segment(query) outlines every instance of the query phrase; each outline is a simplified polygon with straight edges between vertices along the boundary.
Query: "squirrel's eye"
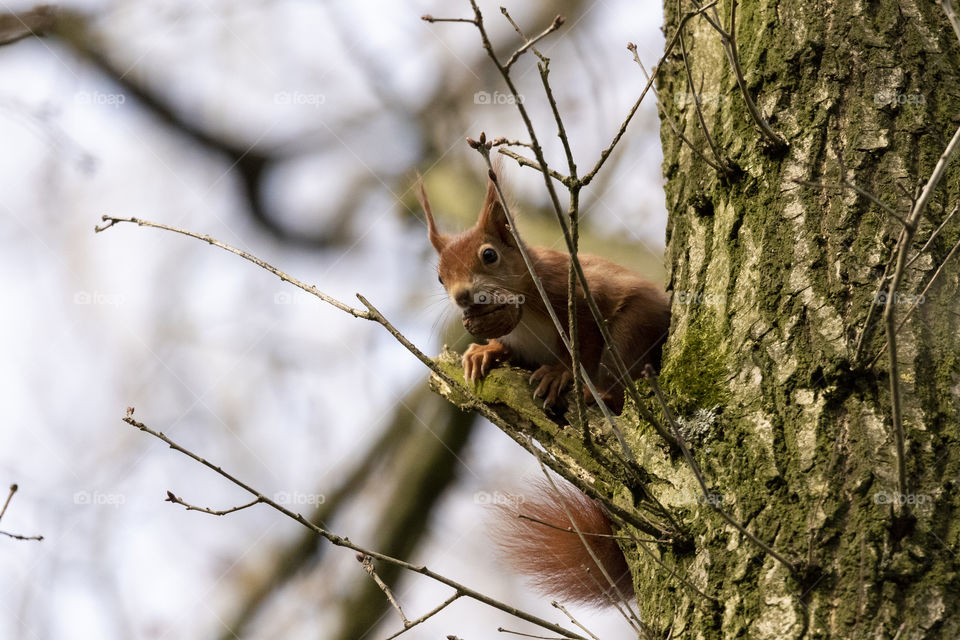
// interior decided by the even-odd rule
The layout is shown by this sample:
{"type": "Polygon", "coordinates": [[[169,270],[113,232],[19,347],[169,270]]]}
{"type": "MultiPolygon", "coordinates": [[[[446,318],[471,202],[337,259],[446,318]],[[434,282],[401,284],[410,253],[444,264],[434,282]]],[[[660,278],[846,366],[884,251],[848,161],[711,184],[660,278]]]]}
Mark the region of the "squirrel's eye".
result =
{"type": "Polygon", "coordinates": [[[484,249],[481,253],[481,257],[484,263],[488,265],[495,263],[499,257],[497,251],[490,247],[484,249]]]}

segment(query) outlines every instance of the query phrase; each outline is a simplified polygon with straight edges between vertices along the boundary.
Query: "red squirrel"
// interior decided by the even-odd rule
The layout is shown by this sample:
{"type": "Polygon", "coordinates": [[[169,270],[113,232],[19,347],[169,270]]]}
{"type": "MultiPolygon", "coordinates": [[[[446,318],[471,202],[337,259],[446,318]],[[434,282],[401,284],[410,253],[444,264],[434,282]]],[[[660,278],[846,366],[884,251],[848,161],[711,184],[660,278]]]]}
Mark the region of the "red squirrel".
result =
{"type": "MultiPolygon", "coordinates": [[[[545,408],[555,407],[572,381],[571,360],[524,262],[493,181],[489,179],[485,200],[475,226],[457,235],[444,235],[438,231],[423,184],[419,184],[418,195],[427,220],[429,240],[439,255],[438,278],[455,305],[460,309],[465,330],[487,344],[471,344],[462,357],[465,379],[472,384],[499,364],[508,362],[534,369],[529,381],[536,386],[533,395],[544,398],[545,408]]],[[[624,556],[613,537],[608,519],[596,503],[573,488],[562,489],[559,494],[540,486],[523,504],[520,512],[532,519],[509,517],[498,528],[501,545],[515,568],[533,577],[535,584],[551,595],[575,602],[603,605],[632,593],[632,585],[624,556]],[[616,586],[613,590],[570,525],[568,510],[616,586]]],[[[669,328],[670,305],[664,292],[638,275],[603,258],[587,254],[578,254],[588,285],[632,379],[639,378],[646,364],[659,368],[661,349],[669,328]]],[[[577,323],[580,361],[608,405],[619,414],[623,406],[624,382],[617,375],[602,336],[578,286],[577,323]]],[[[524,246],[563,327],[568,327],[568,284],[569,254],[547,248],[524,246]]],[[[585,400],[594,400],[585,386],[585,400]]]]}

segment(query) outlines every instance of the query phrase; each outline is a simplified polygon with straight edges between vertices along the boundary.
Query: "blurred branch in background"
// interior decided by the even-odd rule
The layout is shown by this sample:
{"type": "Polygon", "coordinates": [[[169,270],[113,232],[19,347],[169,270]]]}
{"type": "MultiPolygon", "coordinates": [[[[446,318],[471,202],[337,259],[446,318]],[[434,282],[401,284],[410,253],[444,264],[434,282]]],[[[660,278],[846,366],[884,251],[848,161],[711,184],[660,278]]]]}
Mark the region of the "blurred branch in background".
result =
{"type": "MultiPolygon", "coordinates": [[[[584,640],[583,636],[505,603],[496,600],[421,565],[415,565],[384,553],[367,549],[318,525],[309,522],[301,515],[264,496],[261,492],[169,438],[162,432],[154,430],[133,418],[134,408],[128,408],[124,422],[164,442],[171,448],[205,466],[257,498],[254,502],[225,512],[236,511],[261,503],[271,507],[337,546],[354,550],[369,558],[370,562],[380,560],[385,566],[420,574],[453,588],[455,592],[521,619],[568,638],[584,640]]],[[[169,501],[181,504],[192,510],[219,513],[207,508],[190,505],[168,492],[169,501]]],[[[387,602],[379,586],[374,586],[378,597],[387,602]]],[[[359,613],[351,608],[346,610],[352,618],[359,613]]],[[[371,629],[365,626],[360,637],[371,629]]],[[[355,640],[358,635],[346,635],[351,640],[355,640]]]]}
{"type": "Polygon", "coordinates": [[[12,43],[27,37],[43,35],[46,31],[52,28],[56,21],[56,9],[48,5],[43,5],[26,12],[0,14],[0,45],[12,43]]]}

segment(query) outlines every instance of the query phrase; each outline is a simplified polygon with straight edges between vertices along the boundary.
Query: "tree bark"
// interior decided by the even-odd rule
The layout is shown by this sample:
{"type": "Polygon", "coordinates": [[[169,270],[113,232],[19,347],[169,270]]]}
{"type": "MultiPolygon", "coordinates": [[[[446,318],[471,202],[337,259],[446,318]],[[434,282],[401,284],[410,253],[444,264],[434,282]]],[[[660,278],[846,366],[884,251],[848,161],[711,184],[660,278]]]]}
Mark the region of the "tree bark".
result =
{"type": "MultiPolygon", "coordinates": [[[[668,220],[667,253],[673,317],[660,382],[709,488],[705,497],[691,466],[628,407],[619,423],[640,467],[632,470],[604,422],[593,409],[586,430],[568,413],[569,427],[547,417],[532,400],[522,372],[495,370],[477,392],[515,427],[509,434],[528,447],[530,437],[541,443],[555,469],[611,507],[615,523],[640,538],[660,530],[662,542],[626,544],[643,621],[653,637],[850,638],[940,638],[960,636],[958,563],[960,506],[954,487],[960,467],[960,334],[957,330],[960,259],[951,260],[922,299],[919,295],[960,237],[960,216],[955,216],[921,253],[923,245],[960,199],[960,161],[948,170],[915,234],[901,286],[892,300],[878,291],[891,265],[902,226],[895,217],[852,189],[827,188],[847,180],[868,191],[905,218],[960,120],[960,46],[940,6],[932,2],[760,2],[737,7],[736,36],[747,88],[785,146],[773,144],[751,118],[718,34],[701,15],[686,22],[682,52],[679,43],[659,73],[668,220]],[[898,361],[906,451],[907,487],[900,489],[883,321],[885,305],[894,304],[898,324],[915,300],[921,303],[898,335],[898,361]],[[788,562],[781,562],[722,517],[720,509],[788,562]],[[677,136],[668,117],[704,155],[724,170],[714,169],[677,136]],[[692,94],[695,90],[717,156],[706,142],[692,94]],[[688,87],[684,56],[695,86],[688,87]]],[[[667,3],[665,29],[668,41],[691,6],[667,3]]],[[[730,30],[730,1],[718,4],[718,24],[730,30]]],[[[465,407],[471,402],[435,380],[435,389],[465,407]]],[[[462,379],[456,358],[440,358],[446,370],[462,379]]],[[[639,385],[663,420],[647,384],[639,385]]]]}

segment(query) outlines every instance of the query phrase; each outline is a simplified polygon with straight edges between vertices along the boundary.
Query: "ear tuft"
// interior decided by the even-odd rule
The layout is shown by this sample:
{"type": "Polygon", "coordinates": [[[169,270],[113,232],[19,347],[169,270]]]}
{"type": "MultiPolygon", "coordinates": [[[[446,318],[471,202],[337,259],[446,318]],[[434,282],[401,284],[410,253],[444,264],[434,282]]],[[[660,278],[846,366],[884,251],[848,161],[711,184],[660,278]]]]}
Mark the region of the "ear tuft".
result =
{"type": "Polygon", "coordinates": [[[441,253],[447,241],[445,236],[439,233],[434,220],[428,198],[423,183],[421,176],[417,173],[417,196],[420,204],[426,216],[428,231],[428,238],[438,254],[441,253]]]}
{"type": "Polygon", "coordinates": [[[515,242],[510,230],[505,210],[497,192],[496,174],[491,170],[484,204],[478,223],[485,233],[498,238],[507,246],[514,246],[515,242]]]}

